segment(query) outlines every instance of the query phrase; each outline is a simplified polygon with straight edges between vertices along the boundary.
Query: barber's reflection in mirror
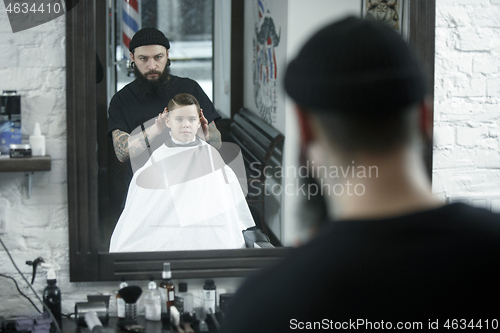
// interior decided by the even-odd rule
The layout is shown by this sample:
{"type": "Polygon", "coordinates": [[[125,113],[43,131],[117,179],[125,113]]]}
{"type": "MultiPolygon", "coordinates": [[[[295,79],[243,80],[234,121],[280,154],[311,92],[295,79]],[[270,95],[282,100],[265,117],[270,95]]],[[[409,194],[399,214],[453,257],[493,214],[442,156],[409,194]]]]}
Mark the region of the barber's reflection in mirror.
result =
{"type": "Polygon", "coordinates": [[[224,161],[218,151],[201,139],[197,134],[201,134],[201,123],[202,111],[196,98],[189,94],[178,94],[170,101],[164,113],[159,119],[165,119],[165,125],[171,130],[159,136],[163,143],[151,155],[147,162],[135,172],[130,185],[124,209],[111,237],[109,252],[183,251],[188,250],[232,249],[245,247],[242,231],[255,225],[245,198],[245,194],[235,173],[224,161]]]}
{"type": "MultiPolygon", "coordinates": [[[[194,96],[199,102],[204,112],[202,127],[207,141],[217,147],[221,145],[221,136],[215,125],[215,121],[221,118],[210,100],[197,82],[188,78],[183,78],[170,74],[169,41],[162,32],[157,29],[148,27],[140,30],[134,35],[129,44],[130,55],[134,68],[135,80],[116,93],[111,100],[108,113],[108,135],[111,135],[116,156],[120,162],[126,162],[133,158],[145,162],[149,157],[147,150],[153,150],[162,144],[155,142],[155,138],[166,128],[161,113],[167,102],[179,93],[188,93],[194,96]],[[132,133],[134,129],[139,129],[137,133],[132,133]]],[[[132,177],[132,168],[130,167],[125,181],[129,182],[132,177]]]]}

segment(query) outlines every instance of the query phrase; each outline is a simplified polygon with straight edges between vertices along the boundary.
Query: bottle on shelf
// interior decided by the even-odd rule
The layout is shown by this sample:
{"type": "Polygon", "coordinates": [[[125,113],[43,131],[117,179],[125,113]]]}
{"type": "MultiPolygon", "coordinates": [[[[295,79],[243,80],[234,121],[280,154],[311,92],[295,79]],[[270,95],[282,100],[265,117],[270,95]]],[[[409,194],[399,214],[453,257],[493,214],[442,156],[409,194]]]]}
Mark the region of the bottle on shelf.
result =
{"type": "Polygon", "coordinates": [[[187,283],[183,282],[182,281],[179,285],[178,292],[175,297],[175,305],[179,311],[179,312],[184,313],[190,313],[194,311],[193,302],[193,295],[190,293],[188,293],[188,287],[187,283]]]}
{"type": "MultiPolygon", "coordinates": [[[[42,264],[42,268],[47,265],[47,285],[43,292],[43,301],[52,313],[60,328],[62,327],[61,297],[61,292],[56,283],[57,282],[56,277],[55,268],[49,264],[42,264]]],[[[51,324],[51,332],[55,332],[57,330],[51,324]]]]}
{"type": "Polygon", "coordinates": [[[204,302],[204,308],[207,313],[215,313],[216,309],[216,287],[213,279],[207,279],[203,288],[204,302]],[[211,310],[212,312],[209,311],[211,310]]]}
{"type": "Polygon", "coordinates": [[[42,135],[41,132],[39,123],[37,122],[35,125],[33,134],[29,138],[29,142],[31,146],[32,152],[32,156],[45,156],[46,153],[45,136],[42,135]]]}
{"type": "Polygon", "coordinates": [[[174,304],[175,296],[175,287],[171,280],[171,274],[170,263],[164,263],[163,268],[162,277],[163,279],[159,286],[160,296],[161,294],[162,309],[162,313],[168,313],[170,308],[174,304]]]}
{"type": "Polygon", "coordinates": [[[155,281],[153,276],[151,276],[150,281],[148,285],[148,291],[144,298],[145,310],[145,319],[152,321],[161,321],[161,297],[159,292],[157,288],[157,285],[155,281]]]}

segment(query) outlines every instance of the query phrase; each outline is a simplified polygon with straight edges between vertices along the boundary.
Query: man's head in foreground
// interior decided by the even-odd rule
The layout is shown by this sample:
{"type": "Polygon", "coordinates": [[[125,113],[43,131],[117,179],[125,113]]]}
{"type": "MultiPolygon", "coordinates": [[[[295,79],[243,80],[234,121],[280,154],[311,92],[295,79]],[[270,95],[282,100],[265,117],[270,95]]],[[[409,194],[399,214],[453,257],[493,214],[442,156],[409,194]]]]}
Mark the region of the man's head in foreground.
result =
{"type": "Polygon", "coordinates": [[[323,28],[306,43],[295,60],[289,64],[285,78],[285,89],[295,102],[301,130],[301,142],[308,160],[313,162],[316,171],[314,175],[320,184],[328,184],[332,195],[325,200],[332,206],[335,218],[357,218],[380,217],[435,205],[423,164],[422,151],[422,138],[432,127],[429,107],[425,100],[426,95],[425,78],[418,62],[406,42],[392,29],[380,23],[349,17],[323,28]],[[345,172],[332,173],[332,166],[345,172]]]}
{"type": "Polygon", "coordinates": [[[175,95],[168,104],[167,108],[168,110],[166,120],[166,126],[170,128],[171,132],[172,138],[178,141],[185,142],[189,142],[194,140],[197,132],[201,125],[200,119],[201,115],[201,111],[199,103],[195,97],[186,93],[175,95]]]}
{"type": "Polygon", "coordinates": [[[134,73],[138,81],[145,91],[156,93],[160,92],[161,88],[168,81],[170,61],[169,56],[169,50],[170,46],[169,41],[162,32],[154,28],[147,27],[140,30],[135,34],[129,44],[130,56],[134,64],[134,73]]]}

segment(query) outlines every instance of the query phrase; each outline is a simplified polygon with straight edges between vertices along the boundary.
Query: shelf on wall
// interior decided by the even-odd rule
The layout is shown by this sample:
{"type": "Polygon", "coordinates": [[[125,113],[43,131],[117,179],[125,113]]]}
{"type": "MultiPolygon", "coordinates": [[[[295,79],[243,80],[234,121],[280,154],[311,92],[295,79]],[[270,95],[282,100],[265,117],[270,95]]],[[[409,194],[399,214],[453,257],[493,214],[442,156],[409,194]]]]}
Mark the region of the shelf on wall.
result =
{"type": "Polygon", "coordinates": [[[36,157],[14,158],[0,158],[0,172],[24,172],[47,171],[51,170],[51,155],[46,155],[44,156],[36,157]]]}
{"type": "Polygon", "coordinates": [[[42,171],[51,171],[51,155],[44,155],[46,156],[34,157],[12,158],[0,158],[0,172],[24,172],[26,176],[26,181],[27,197],[30,198],[31,196],[32,180],[32,176],[33,172],[42,171]]]}

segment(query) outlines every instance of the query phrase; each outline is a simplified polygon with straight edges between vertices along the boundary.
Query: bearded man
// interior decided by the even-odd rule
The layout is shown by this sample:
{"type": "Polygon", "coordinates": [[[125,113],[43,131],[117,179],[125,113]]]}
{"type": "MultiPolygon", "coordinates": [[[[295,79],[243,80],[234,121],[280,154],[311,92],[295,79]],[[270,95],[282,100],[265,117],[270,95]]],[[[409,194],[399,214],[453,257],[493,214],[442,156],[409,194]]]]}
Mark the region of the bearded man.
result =
{"type": "Polygon", "coordinates": [[[127,181],[129,182],[132,176],[132,169],[137,170],[149,157],[154,149],[162,143],[160,135],[165,129],[164,110],[168,102],[176,95],[182,93],[188,93],[194,96],[199,102],[202,110],[201,127],[206,141],[217,147],[221,145],[221,136],[214,122],[222,117],[215,110],[212,103],[197,82],[191,79],[170,75],[169,41],[161,31],[148,27],[140,30],[134,35],[129,45],[130,56],[134,66],[135,80],[116,93],[111,100],[108,112],[108,135],[112,136],[115,153],[120,162],[126,162],[131,160],[127,181]]]}

